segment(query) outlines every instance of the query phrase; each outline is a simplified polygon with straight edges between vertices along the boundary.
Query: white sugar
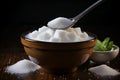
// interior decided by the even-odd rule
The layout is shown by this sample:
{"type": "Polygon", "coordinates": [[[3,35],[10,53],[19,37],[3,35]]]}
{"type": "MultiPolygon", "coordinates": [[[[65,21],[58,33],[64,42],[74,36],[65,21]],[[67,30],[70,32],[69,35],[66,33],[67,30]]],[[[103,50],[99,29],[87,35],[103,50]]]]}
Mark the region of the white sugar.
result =
{"type": "Polygon", "coordinates": [[[82,32],[80,27],[74,28],[70,28],[63,30],[61,30],[57,29],[59,30],[54,29],[50,29],[52,28],[64,28],[66,26],[70,25],[72,22],[70,19],[62,17],[57,17],[59,18],[56,18],[48,22],[47,26],[44,26],[40,28],[39,29],[32,32],[25,36],[28,38],[39,41],[54,42],[76,42],[85,41],[91,39],[90,35],[89,37],[88,34],[86,32],[82,32]],[[50,28],[49,27],[50,27],[52,27],[50,28]]]}
{"type": "Polygon", "coordinates": [[[44,26],[40,28],[39,29],[32,32],[26,35],[26,37],[31,39],[39,41],[54,42],[76,42],[85,41],[91,39],[93,39],[89,36],[88,35],[86,32],[82,32],[80,27],[74,28],[69,28],[65,30],[54,30],[45,26],[44,26]]]}
{"type": "Polygon", "coordinates": [[[57,18],[56,18],[52,20],[47,23],[47,26],[44,26],[38,29],[39,30],[35,30],[32,32],[27,34],[26,36],[27,38],[39,41],[52,42],[77,42],[84,41],[92,39],[93,38],[89,36],[86,32],[82,32],[80,27],[74,28],[70,28],[72,27],[65,29],[60,29],[62,30],[56,29],[53,28],[65,28],[67,26],[71,25],[72,21],[72,20],[69,19],[64,17],[59,17],[57,18]]]}
{"type": "Polygon", "coordinates": [[[100,76],[113,76],[120,75],[120,72],[119,72],[112,68],[104,64],[102,64],[102,65],[94,67],[89,68],[88,70],[93,73],[100,76]]]}
{"type": "Polygon", "coordinates": [[[21,74],[33,72],[39,69],[40,67],[40,66],[29,60],[25,59],[22,59],[24,60],[21,60],[12,65],[11,65],[6,68],[6,72],[8,73],[15,74],[21,74]]]}
{"type": "Polygon", "coordinates": [[[66,28],[64,27],[68,26],[72,24],[72,21],[70,19],[62,17],[57,17],[59,18],[56,18],[48,22],[47,26],[51,27],[52,28],[66,28]]]}

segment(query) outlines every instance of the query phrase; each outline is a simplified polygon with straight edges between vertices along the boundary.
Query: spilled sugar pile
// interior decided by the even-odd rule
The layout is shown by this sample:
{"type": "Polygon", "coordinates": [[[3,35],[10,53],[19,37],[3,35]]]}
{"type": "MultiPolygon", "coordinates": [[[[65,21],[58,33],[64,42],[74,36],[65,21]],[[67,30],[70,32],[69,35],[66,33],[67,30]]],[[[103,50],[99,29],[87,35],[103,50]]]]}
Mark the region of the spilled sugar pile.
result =
{"type": "Polygon", "coordinates": [[[40,66],[29,60],[25,59],[24,59],[22,60],[21,60],[14,64],[6,67],[6,72],[12,74],[23,74],[33,72],[39,69],[40,67],[40,66]]]}
{"type": "Polygon", "coordinates": [[[119,72],[112,68],[104,64],[102,64],[102,65],[94,67],[92,67],[88,69],[90,72],[95,74],[99,76],[115,76],[120,75],[120,72],[119,72]]]}

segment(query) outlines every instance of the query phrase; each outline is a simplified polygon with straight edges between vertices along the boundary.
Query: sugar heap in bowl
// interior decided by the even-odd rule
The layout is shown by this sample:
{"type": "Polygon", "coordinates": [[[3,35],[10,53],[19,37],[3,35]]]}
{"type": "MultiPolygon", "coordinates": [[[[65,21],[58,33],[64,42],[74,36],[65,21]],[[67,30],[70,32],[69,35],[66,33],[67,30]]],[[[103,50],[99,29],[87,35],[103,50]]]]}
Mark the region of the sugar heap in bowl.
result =
{"type": "Polygon", "coordinates": [[[93,51],[93,48],[96,44],[96,36],[95,34],[81,31],[80,27],[63,29],[52,29],[48,27],[48,26],[59,27],[64,27],[64,25],[67,25],[71,23],[67,18],[61,17],[59,17],[55,19],[49,22],[48,22],[47,26],[45,26],[40,27],[38,30],[34,30],[31,32],[26,32],[21,35],[21,43],[23,44],[24,48],[24,49],[26,53],[32,61],[38,64],[42,67],[45,72],[59,74],[63,74],[75,72],[78,68],[81,65],[86,62],[91,55],[93,51]]]}

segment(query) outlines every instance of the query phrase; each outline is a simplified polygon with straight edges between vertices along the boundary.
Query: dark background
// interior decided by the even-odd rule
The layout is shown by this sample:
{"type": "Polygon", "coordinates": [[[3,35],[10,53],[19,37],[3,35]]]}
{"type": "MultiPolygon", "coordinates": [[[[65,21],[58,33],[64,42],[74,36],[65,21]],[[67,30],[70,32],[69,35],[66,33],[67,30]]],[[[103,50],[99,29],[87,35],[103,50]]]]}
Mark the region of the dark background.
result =
{"type": "MultiPolygon", "coordinates": [[[[50,1],[43,0],[45,1],[39,0],[18,0],[14,1],[12,0],[8,0],[10,1],[5,1],[5,6],[2,6],[1,13],[1,22],[0,37],[1,35],[0,42],[0,48],[9,47],[21,47],[20,39],[20,35],[24,32],[33,29],[37,29],[42,26],[47,24],[47,22],[57,17],[61,17],[60,16],[69,18],[75,16],[81,12],[97,0],[69,0],[67,1],[63,0],[57,1],[59,0],[54,1],[48,0],[50,1]]],[[[106,37],[110,37],[114,42],[115,44],[120,45],[119,40],[120,42],[120,33],[119,29],[118,29],[120,25],[119,22],[119,2],[116,2],[119,0],[106,0],[105,2],[100,5],[96,8],[81,19],[75,26],[75,27],[77,26],[81,27],[82,31],[88,31],[94,33],[98,36],[98,38],[102,40],[106,37]]]]}

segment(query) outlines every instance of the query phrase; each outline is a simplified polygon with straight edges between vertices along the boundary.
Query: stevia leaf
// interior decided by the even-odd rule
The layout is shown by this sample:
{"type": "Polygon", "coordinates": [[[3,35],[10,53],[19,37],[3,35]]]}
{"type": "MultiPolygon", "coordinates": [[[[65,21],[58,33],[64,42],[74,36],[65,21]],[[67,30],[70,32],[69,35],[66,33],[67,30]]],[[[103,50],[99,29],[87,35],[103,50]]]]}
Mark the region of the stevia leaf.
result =
{"type": "Polygon", "coordinates": [[[94,48],[94,50],[98,51],[102,49],[101,48],[102,42],[98,39],[97,38],[96,45],[94,48]]]}
{"type": "Polygon", "coordinates": [[[110,41],[107,47],[107,49],[108,51],[112,49],[113,45],[113,41],[110,41]]]}
{"type": "Polygon", "coordinates": [[[97,41],[97,45],[101,45],[102,43],[98,38],[97,41]]]}
{"type": "Polygon", "coordinates": [[[101,41],[98,39],[97,38],[96,45],[94,48],[95,51],[107,51],[111,50],[114,44],[113,45],[113,41],[110,41],[110,37],[106,37],[103,41],[101,41]]]}
{"type": "Polygon", "coordinates": [[[106,47],[108,44],[110,39],[111,38],[107,37],[103,40],[102,45],[104,47],[106,47]]]}

